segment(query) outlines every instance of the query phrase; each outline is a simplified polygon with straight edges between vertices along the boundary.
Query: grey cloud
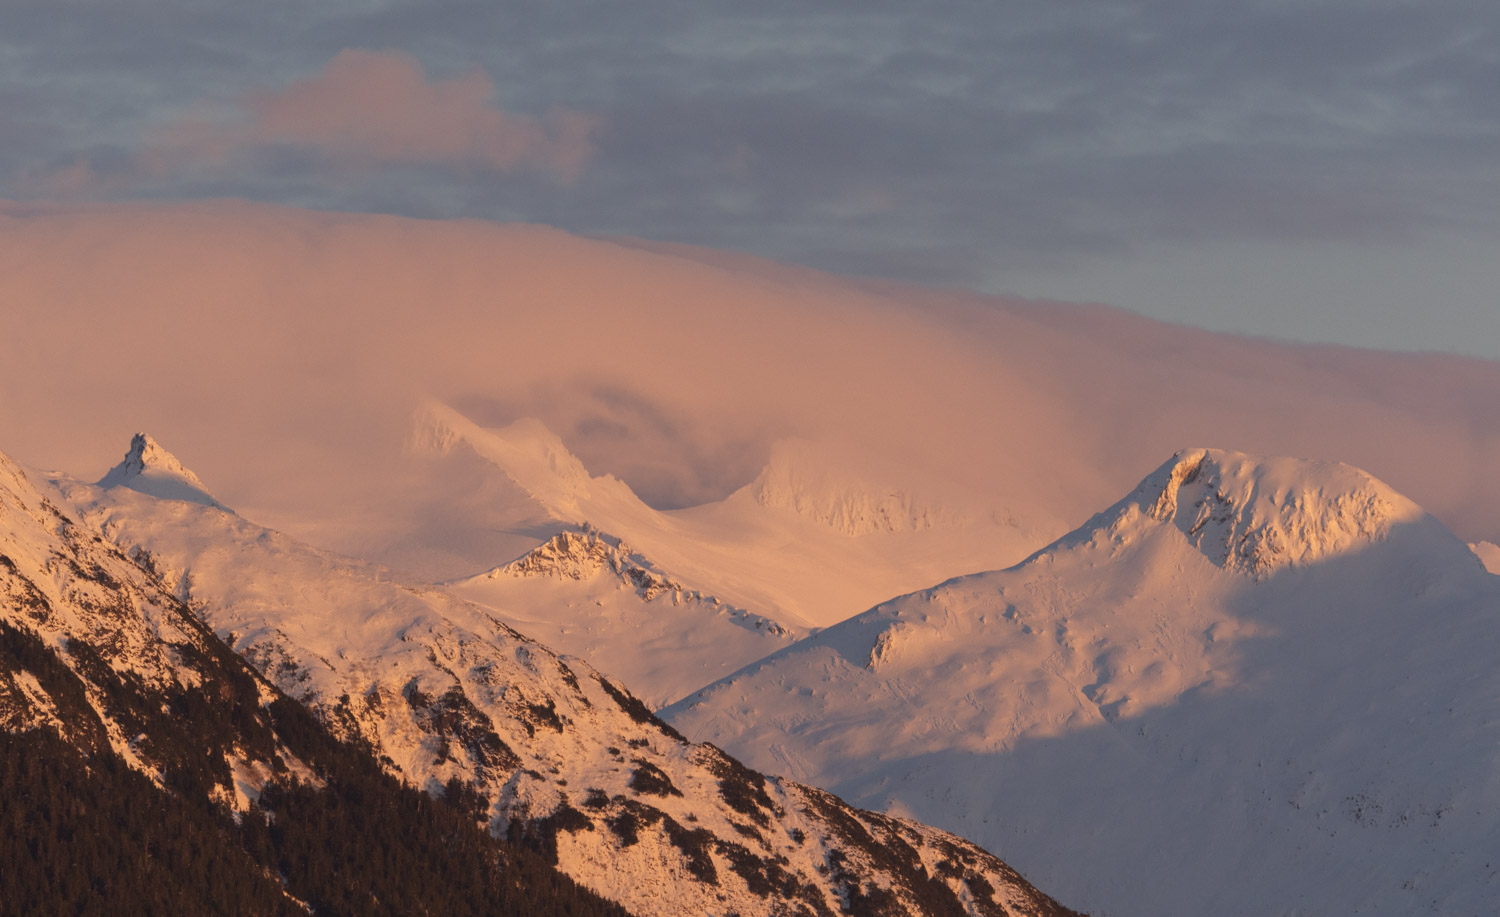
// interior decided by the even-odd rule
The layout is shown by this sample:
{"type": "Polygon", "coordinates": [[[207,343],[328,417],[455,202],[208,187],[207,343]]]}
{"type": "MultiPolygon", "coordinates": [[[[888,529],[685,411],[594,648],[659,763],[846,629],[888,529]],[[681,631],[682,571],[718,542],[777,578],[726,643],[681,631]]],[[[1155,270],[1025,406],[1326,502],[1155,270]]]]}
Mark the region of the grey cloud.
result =
{"type": "Polygon", "coordinates": [[[1500,191],[1492,169],[1499,143],[1500,9],[1463,2],[1120,2],[987,4],[941,9],[894,3],[707,7],[665,2],[532,5],[461,2],[304,4],[285,2],[205,10],[197,4],[126,0],[111,4],[13,3],[0,44],[0,124],[21,126],[28,138],[0,155],[0,195],[23,195],[19,176],[85,159],[108,173],[171,114],[312,74],[346,46],[412,52],[439,78],[479,65],[495,80],[504,109],[535,114],[562,105],[605,116],[596,160],[575,186],[433,168],[402,168],[353,177],[332,175],[318,162],[269,152],[238,173],[131,186],[128,193],[164,196],[239,195],[323,207],[540,221],[587,233],[620,233],[737,248],[825,267],[916,279],[972,282],[1001,267],[1052,264],[1172,240],[1400,238],[1439,225],[1495,233],[1500,191]]]}

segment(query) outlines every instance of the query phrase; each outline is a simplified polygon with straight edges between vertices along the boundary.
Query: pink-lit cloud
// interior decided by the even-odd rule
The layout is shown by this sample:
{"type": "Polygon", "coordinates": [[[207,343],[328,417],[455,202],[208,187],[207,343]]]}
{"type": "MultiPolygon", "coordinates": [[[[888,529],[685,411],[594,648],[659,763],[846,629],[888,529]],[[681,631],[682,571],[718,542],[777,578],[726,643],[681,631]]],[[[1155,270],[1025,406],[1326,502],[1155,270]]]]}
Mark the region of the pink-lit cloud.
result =
{"type": "Polygon", "coordinates": [[[278,89],[249,92],[238,99],[228,117],[207,110],[175,121],[160,132],[138,163],[148,174],[160,178],[185,171],[223,169],[244,155],[278,149],[316,154],[335,166],[434,165],[503,173],[528,172],[547,174],[566,184],[577,180],[594,154],[593,138],[602,124],[599,116],[558,108],[541,117],[503,112],[497,105],[495,84],[480,68],[451,79],[431,79],[413,56],[399,51],[345,50],[336,55],[320,73],[278,89]]]}

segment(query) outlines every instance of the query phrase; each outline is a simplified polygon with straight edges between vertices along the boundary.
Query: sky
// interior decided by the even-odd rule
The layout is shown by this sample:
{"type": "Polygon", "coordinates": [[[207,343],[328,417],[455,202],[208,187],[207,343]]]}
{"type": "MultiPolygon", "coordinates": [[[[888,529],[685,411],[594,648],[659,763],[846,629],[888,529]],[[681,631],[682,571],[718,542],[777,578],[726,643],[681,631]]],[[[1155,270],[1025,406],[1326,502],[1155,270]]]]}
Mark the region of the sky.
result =
{"type": "Polygon", "coordinates": [[[542,223],[577,233],[712,246],[843,273],[1006,294],[1112,304],[1171,321],[1284,338],[1500,358],[1500,5],[1480,0],[1285,0],[944,4],[870,2],[695,4],[658,0],[525,4],[451,0],[271,0],[249,5],[180,0],[5,0],[0,26],[0,197],[23,202],[238,198],[330,210],[542,223]]]}

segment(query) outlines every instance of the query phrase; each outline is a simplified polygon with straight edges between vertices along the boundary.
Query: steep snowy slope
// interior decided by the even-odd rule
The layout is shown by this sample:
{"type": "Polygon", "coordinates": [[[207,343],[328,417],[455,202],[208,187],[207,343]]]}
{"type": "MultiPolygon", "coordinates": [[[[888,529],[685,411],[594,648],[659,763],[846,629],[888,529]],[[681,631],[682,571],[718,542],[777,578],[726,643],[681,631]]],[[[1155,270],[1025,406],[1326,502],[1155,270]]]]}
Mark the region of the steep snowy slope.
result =
{"type": "Polygon", "coordinates": [[[631,686],[632,691],[652,708],[657,708],[807,635],[805,629],[789,628],[689,588],[656,569],[653,564],[618,539],[593,531],[560,533],[518,559],[449,587],[454,594],[492,609],[501,620],[562,653],[584,657],[595,667],[631,686]]]}
{"type": "Polygon", "coordinates": [[[575,659],[565,660],[506,626],[488,611],[441,590],[404,583],[386,571],[321,552],[216,508],[114,488],[106,490],[58,478],[57,487],[113,541],[143,551],[197,612],[283,690],[311,705],[332,726],[368,741],[391,769],[418,785],[437,790],[456,777],[487,797],[493,829],[554,856],[563,871],[641,915],[772,914],[1037,914],[1066,913],[992,856],[964,841],[916,824],[851,809],[827,793],[753,773],[712,747],[688,744],[617,684],[575,659]]]}
{"type": "Polygon", "coordinates": [[[279,744],[262,707],[275,693],[222,645],[200,621],[146,569],[66,513],[9,458],[0,453],[0,621],[6,626],[4,668],[0,672],[0,726],[13,733],[38,726],[52,726],[71,744],[89,754],[114,753],[159,784],[242,803],[279,757],[294,763],[296,759],[279,744]],[[182,711],[217,703],[235,712],[234,729],[205,730],[190,740],[182,711]]]}
{"type": "MultiPolygon", "coordinates": [[[[160,580],[147,555],[127,555],[59,508],[51,488],[37,488],[9,458],[0,453],[0,887],[0,914],[215,914],[255,917],[317,913],[387,915],[422,913],[626,916],[622,909],[585,891],[538,857],[483,833],[459,783],[445,788],[443,803],[398,784],[362,747],[339,743],[299,704],[282,694],[216,637],[160,580]]],[[[178,480],[196,480],[149,440],[138,437],[130,453],[136,475],[175,467],[178,480]]],[[[211,501],[162,499],[187,509],[230,518],[211,501]]]]}
{"type": "Polygon", "coordinates": [[[1349,466],[1197,450],[1175,456],[1120,503],[1012,569],[959,578],[881,605],[746,668],[663,712],[694,739],[716,742],[760,768],[822,785],[861,803],[923,819],[1009,853],[1030,874],[1097,914],[1485,913],[1500,895],[1500,774],[1500,588],[1465,545],[1408,499],[1349,466]]]}
{"type": "Polygon", "coordinates": [[[1483,541],[1469,545],[1471,549],[1491,573],[1500,574],[1500,546],[1487,541],[1483,541]]]}

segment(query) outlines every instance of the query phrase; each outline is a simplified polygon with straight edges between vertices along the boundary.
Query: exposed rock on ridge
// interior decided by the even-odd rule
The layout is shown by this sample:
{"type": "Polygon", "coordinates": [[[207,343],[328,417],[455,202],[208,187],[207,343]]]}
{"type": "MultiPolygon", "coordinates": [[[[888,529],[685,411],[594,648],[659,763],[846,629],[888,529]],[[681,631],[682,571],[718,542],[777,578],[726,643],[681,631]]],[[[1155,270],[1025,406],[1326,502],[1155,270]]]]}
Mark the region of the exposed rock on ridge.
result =
{"type": "Polygon", "coordinates": [[[1145,479],[1134,492],[1084,531],[1106,528],[1118,535],[1142,517],[1177,527],[1194,547],[1219,567],[1263,576],[1285,567],[1309,564],[1386,538],[1397,524],[1422,519],[1425,515],[1417,505],[1364,472],[1344,464],[1286,459],[1268,459],[1220,450],[1191,449],[1179,453],[1145,479]]]}
{"type": "Polygon", "coordinates": [[[200,479],[173,455],[146,433],[136,433],[125,458],[107,473],[97,484],[102,488],[123,487],[156,497],[198,503],[227,511],[231,511],[214,498],[200,479]]]}
{"type": "Polygon", "coordinates": [[[688,587],[656,569],[654,565],[619,539],[592,529],[586,525],[583,532],[562,531],[526,554],[483,575],[487,580],[502,577],[549,577],[585,580],[606,571],[633,589],[642,600],[649,602],[660,596],[668,596],[673,604],[694,601],[721,608],[742,626],[786,637],[792,633],[780,624],[767,618],[729,606],[716,597],[688,587]]]}

